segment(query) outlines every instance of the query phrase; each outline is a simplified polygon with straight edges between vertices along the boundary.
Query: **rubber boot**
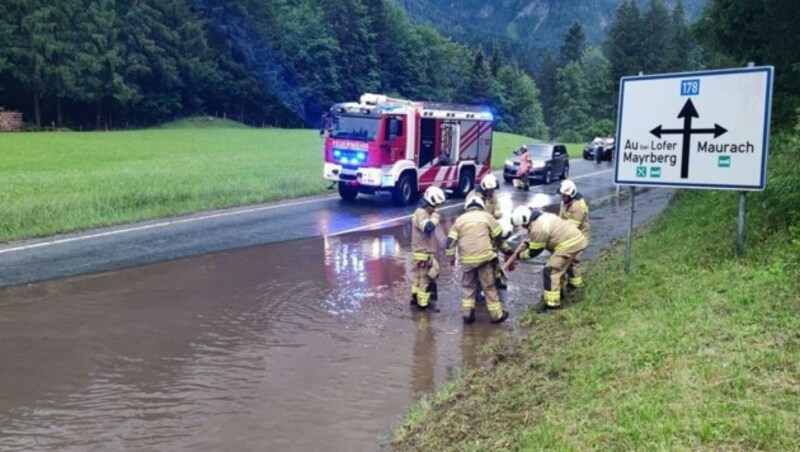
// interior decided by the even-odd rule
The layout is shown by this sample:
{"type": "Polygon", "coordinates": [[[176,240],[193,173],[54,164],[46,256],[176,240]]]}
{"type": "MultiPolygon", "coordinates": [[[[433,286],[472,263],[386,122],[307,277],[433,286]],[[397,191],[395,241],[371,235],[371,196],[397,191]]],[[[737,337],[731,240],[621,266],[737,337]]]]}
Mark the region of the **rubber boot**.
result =
{"type": "Polygon", "coordinates": [[[418,306],[418,302],[417,295],[415,292],[414,294],[412,294],[410,301],[410,306],[418,306]]]}
{"type": "Polygon", "coordinates": [[[462,316],[463,322],[465,324],[470,324],[476,322],[475,309],[471,309],[468,316],[462,316]]]}
{"type": "Polygon", "coordinates": [[[501,317],[495,320],[491,320],[492,325],[493,324],[499,324],[505,322],[509,317],[509,312],[505,310],[503,310],[501,317]]]}
{"type": "Polygon", "coordinates": [[[430,300],[433,301],[438,301],[438,287],[436,282],[430,282],[427,288],[428,291],[431,295],[430,300]]]}

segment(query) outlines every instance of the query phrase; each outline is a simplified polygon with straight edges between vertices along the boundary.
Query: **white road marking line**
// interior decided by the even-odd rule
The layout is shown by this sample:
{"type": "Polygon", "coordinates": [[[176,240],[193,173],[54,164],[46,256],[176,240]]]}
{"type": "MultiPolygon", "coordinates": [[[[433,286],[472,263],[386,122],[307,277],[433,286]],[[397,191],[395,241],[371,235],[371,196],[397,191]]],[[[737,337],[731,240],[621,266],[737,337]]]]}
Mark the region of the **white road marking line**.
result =
{"type": "MultiPolygon", "coordinates": [[[[311,200],[253,208],[177,220],[161,222],[152,224],[110,231],[43,242],[9,248],[0,249],[1,254],[62,244],[134,232],[211,219],[269,210],[281,207],[289,207],[327,201],[335,198],[335,196],[311,200]]],[[[406,215],[376,223],[326,235],[327,237],[331,237],[367,229],[409,218],[413,215],[406,215]]],[[[614,171],[610,169],[574,177],[573,180],[614,171]]],[[[461,204],[454,204],[441,209],[448,209],[461,204]]]]}
{"type": "MultiPolygon", "coordinates": [[[[330,234],[325,234],[324,237],[333,237],[348,234],[353,232],[357,232],[363,230],[371,229],[383,225],[388,224],[411,218],[414,214],[404,215],[405,216],[396,217],[382,221],[368,224],[337,232],[330,234]]],[[[461,207],[464,205],[460,203],[456,203],[441,207],[436,210],[440,211],[450,209],[454,207],[461,207]]]]}
{"type": "Polygon", "coordinates": [[[328,197],[291,203],[282,203],[268,206],[252,208],[182,219],[162,222],[110,231],[60,239],[3,249],[0,249],[0,254],[37,248],[73,242],[134,232],[180,224],[189,223],[211,219],[270,210],[282,207],[288,207],[315,203],[337,199],[337,197],[332,196],[328,197]]]}
{"type": "Polygon", "coordinates": [[[574,180],[592,176],[606,173],[614,171],[614,169],[607,169],[609,170],[605,170],[586,174],[573,177],[568,178],[574,180]]]}

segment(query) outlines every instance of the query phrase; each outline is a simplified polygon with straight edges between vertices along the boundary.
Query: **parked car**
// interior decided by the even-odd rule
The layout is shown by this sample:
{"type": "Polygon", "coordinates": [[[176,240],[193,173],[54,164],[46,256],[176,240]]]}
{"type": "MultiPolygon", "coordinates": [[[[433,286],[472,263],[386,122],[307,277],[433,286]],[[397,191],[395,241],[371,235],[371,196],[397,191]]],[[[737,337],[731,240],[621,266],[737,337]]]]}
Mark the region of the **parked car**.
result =
{"type": "MultiPolygon", "coordinates": [[[[566,179],[569,175],[569,157],[567,149],[564,144],[556,143],[537,143],[528,143],[529,158],[532,162],[531,168],[528,173],[530,178],[542,181],[545,184],[550,184],[555,176],[561,179],[566,179]]],[[[510,158],[505,161],[503,177],[505,181],[510,183],[517,175],[520,163],[519,150],[515,150],[510,158]]]]}
{"type": "Polygon", "coordinates": [[[615,150],[615,138],[611,137],[596,137],[593,141],[588,143],[583,151],[583,158],[587,160],[595,160],[595,150],[602,147],[603,151],[602,160],[612,161],[615,150]]]}

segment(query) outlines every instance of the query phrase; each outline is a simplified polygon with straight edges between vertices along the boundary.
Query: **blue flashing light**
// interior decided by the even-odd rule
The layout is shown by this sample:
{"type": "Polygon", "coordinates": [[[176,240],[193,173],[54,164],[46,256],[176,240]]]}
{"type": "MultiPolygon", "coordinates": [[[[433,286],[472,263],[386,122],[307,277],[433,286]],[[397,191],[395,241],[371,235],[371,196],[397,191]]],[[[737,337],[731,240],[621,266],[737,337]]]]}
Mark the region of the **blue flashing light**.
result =
{"type": "Polygon", "coordinates": [[[368,156],[368,152],[364,151],[343,149],[333,149],[333,157],[341,163],[344,164],[357,164],[366,162],[368,156]]]}

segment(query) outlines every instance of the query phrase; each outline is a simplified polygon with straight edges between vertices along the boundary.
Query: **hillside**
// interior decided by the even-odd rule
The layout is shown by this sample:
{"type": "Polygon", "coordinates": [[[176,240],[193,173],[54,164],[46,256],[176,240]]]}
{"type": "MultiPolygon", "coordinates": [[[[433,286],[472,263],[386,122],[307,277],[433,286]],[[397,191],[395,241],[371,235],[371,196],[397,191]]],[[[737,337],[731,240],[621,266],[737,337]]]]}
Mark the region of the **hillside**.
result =
{"type": "MultiPolygon", "coordinates": [[[[613,21],[620,0],[503,0],[499,1],[481,0],[397,0],[414,20],[433,25],[441,32],[461,41],[472,43],[477,42],[486,43],[494,39],[500,41],[504,48],[510,48],[512,43],[522,44],[528,49],[539,53],[544,49],[557,50],[569,26],[576,21],[583,25],[589,45],[601,43],[613,21]]],[[[684,0],[683,4],[690,22],[696,21],[708,0],[684,0]]],[[[649,0],[639,1],[643,11],[649,8],[649,0]]],[[[671,10],[678,0],[663,0],[671,10]]]]}

